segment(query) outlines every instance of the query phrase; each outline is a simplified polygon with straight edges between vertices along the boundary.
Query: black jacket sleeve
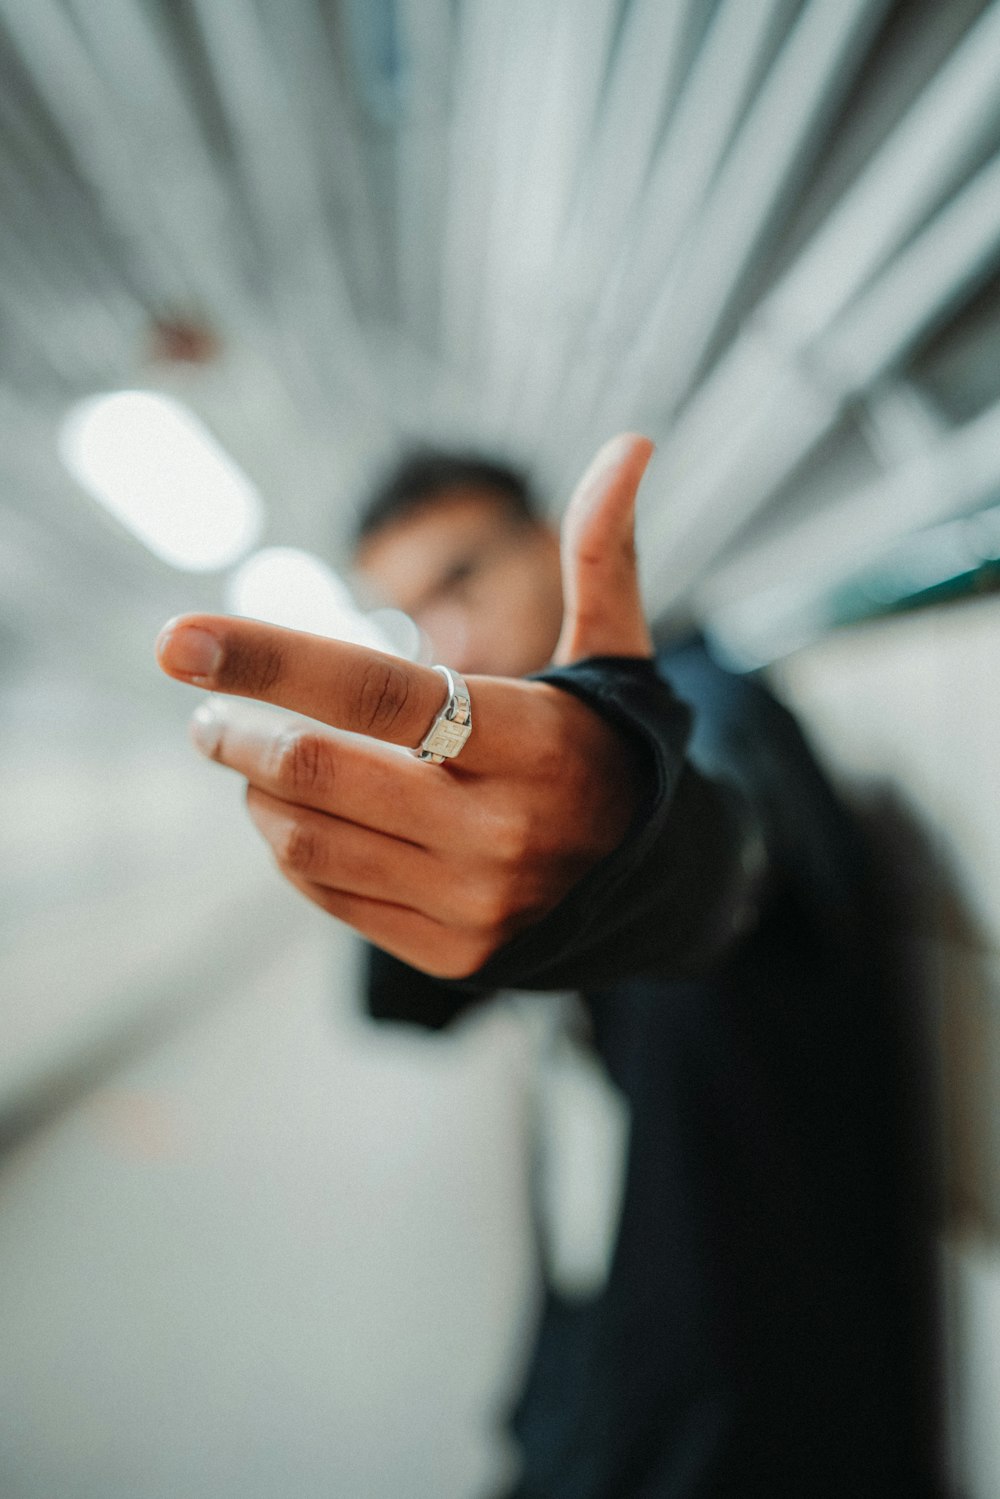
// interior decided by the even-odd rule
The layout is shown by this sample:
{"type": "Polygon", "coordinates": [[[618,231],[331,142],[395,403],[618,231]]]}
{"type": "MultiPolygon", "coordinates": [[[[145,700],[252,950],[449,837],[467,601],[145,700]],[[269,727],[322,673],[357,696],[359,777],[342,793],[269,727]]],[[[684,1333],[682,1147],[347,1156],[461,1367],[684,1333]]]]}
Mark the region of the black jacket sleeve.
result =
{"type": "Polygon", "coordinates": [[[606,717],[639,747],[645,790],[632,826],[622,844],[588,873],[550,914],[508,942],[474,977],[476,985],[546,989],[593,987],[645,973],[684,978],[711,966],[746,926],[752,915],[766,862],[764,825],[735,778],[706,775],[688,754],[694,715],[648,660],[597,658],[540,674],[538,678],[568,690],[606,717]]]}

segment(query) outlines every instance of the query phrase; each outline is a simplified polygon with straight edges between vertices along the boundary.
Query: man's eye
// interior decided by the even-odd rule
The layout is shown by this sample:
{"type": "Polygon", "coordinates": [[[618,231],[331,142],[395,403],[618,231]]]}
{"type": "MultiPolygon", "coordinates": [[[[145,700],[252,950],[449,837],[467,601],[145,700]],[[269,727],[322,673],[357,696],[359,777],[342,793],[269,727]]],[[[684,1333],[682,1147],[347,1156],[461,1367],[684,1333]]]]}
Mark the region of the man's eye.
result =
{"type": "Polygon", "coordinates": [[[451,593],[460,591],[475,575],[476,568],[474,563],[470,558],[457,563],[450,568],[442,580],[441,589],[442,593],[451,593]]]}

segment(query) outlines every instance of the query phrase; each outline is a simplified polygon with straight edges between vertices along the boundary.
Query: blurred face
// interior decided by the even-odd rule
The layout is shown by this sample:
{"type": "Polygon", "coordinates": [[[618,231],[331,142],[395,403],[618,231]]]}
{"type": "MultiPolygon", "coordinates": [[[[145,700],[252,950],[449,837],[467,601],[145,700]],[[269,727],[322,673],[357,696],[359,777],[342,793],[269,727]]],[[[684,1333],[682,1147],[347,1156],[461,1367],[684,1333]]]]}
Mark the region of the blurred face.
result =
{"type": "Polygon", "coordinates": [[[448,489],[398,520],[391,521],[362,544],[356,560],[360,575],[385,602],[408,613],[429,637],[435,658],[461,672],[519,676],[542,667],[550,660],[560,630],[562,607],[558,539],[545,525],[515,519],[489,489],[463,485],[448,489]]]}

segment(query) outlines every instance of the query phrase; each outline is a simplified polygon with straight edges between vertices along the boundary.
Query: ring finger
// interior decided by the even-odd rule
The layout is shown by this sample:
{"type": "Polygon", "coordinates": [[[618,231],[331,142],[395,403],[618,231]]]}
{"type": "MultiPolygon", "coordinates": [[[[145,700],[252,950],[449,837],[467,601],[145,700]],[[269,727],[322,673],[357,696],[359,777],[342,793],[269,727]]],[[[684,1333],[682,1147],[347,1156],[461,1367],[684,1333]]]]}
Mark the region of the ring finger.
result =
{"type": "Polygon", "coordinates": [[[429,913],[428,906],[440,906],[442,869],[423,848],[332,815],[284,801],[250,784],[247,791],[247,805],[252,820],[269,845],[280,867],[287,875],[319,885],[429,913]]]}

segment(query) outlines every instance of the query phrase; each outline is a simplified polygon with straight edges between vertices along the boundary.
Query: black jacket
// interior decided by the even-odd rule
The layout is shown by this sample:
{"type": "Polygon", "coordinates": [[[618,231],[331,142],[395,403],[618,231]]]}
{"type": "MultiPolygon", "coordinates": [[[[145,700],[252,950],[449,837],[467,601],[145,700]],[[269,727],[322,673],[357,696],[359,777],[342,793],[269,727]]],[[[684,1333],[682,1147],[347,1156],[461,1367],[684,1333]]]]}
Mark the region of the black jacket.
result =
{"type": "Polygon", "coordinates": [[[914,1496],[935,1493],[933,1390],[927,1290],[929,1223],[924,1162],[915,1157],[905,1006],[886,961],[881,906],[858,829],[826,784],[791,717],[755,681],[723,671],[696,639],[648,663],[603,659],[540,675],[585,699],[639,742],[645,761],[648,792],[628,837],[550,915],[506,946],[470,981],[443,984],[373,952],[368,1004],[372,1016],[438,1027],[497,988],[579,988],[591,1017],[594,1045],[631,1106],[632,1121],[623,1210],[610,1275],[602,1294],[583,1304],[549,1294],[526,1385],[512,1419],[525,1455],[519,1499],[692,1499],[696,1496],[914,1496]]]}

